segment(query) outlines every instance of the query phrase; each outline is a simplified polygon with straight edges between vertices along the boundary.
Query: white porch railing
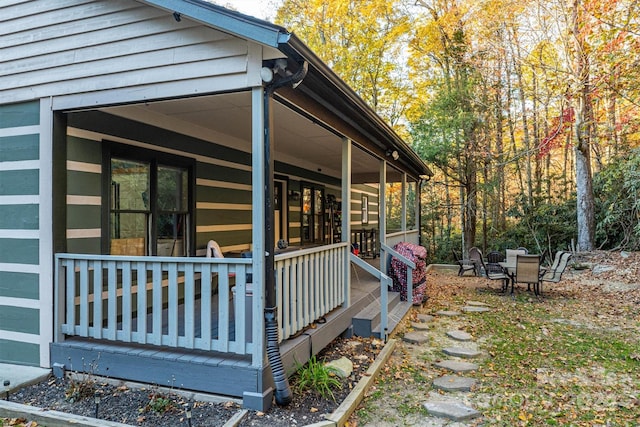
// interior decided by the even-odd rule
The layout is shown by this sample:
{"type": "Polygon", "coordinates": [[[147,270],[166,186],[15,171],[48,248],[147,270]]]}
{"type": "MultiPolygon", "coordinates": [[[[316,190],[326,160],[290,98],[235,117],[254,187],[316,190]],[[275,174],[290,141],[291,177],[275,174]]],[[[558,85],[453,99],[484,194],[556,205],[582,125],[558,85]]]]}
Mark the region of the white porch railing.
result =
{"type": "Polygon", "coordinates": [[[345,289],[348,285],[345,272],[348,267],[349,243],[344,242],[331,245],[289,252],[275,256],[276,284],[276,289],[278,312],[278,321],[280,328],[280,340],[287,339],[343,303],[345,294],[345,289]]]}
{"type": "MultiPolygon", "coordinates": [[[[262,350],[253,344],[264,331],[263,286],[254,286],[249,293],[253,298],[241,298],[247,291],[246,275],[251,272],[252,262],[251,258],[148,257],[72,254],[56,254],[55,303],[56,310],[55,329],[55,341],[63,341],[65,336],[76,336],[121,342],[157,345],[251,355],[255,364],[262,359],[262,350]],[[231,299],[231,289],[234,285],[236,298],[231,299]]],[[[281,341],[287,339],[343,303],[348,280],[345,271],[348,267],[349,244],[345,242],[316,248],[295,251],[275,256],[276,293],[281,341]]]]}
{"type": "MultiPolygon", "coordinates": [[[[244,298],[231,299],[230,286],[235,285],[237,295],[244,295],[246,290],[246,273],[251,273],[251,259],[240,259],[115,256],[72,254],[57,254],[55,289],[56,303],[56,341],[64,340],[62,334],[114,341],[157,345],[252,355],[254,361],[262,357],[262,350],[253,345],[256,333],[262,333],[262,328],[253,328],[254,337],[246,336],[245,314],[248,309],[244,298]]],[[[262,313],[262,288],[253,288],[252,311],[262,313]]],[[[260,324],[261,318],[253,321],[260,324]]]]}
{"type": "Polygon", "coordinates": [[[417,244],[419,244],[419,229],[412,229],[414,230],[409,230],[390,233],[386,234],[386,239],[385,243],[389,246],[392,247],[396,244],[400,242],[407,242],[417,244]]]}

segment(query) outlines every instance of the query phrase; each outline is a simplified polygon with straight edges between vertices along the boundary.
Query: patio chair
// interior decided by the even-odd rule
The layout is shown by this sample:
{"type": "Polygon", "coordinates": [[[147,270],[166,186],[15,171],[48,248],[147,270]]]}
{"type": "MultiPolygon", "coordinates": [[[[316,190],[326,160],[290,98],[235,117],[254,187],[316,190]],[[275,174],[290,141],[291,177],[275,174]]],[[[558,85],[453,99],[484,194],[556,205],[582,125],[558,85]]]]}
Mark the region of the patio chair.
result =
{"type": "Polygon", "coordinates": [[[486,275],[486,271],[484,268],[483,256],[481,250],[475,246],[469,249],[469,261],[473,264],[475,268],[475,272],[477,276],[486,275]]]}
{"type": "Polygon", "coordinates": [[[463,276],[466,271],[473,271],[477,276],[475,265],[468,260],[462,259],[455,250],[451,249],[455,260],[458,263],[459,267],[458,276],[463,276]]]}
{"type": "Polygon", "coordinates": [[[522,248],[517,248],[519,249],[506,249],[505,254],[506,252],[506,263],[510,265],[515,265],[516,263],[516,259],[517,255],[525,255],[527,254],[526,249],[522,248]]]}
{"type": "Polygon", "coordinates": [[[528,254],[528,249],[524,247],[519,247],[515,249],[519,251],[524,251],[524,254],[528,254]]]}
{"type": "Polygon", "coordinates": [[[526,255],[518,254],[516,260],[516,267],[515,276],[512,285],[512,294],[513,292],[515,283],[527,283],[529,291],[530,285],[534,284],[534,291],[535,295],[539,295],[540,289],[540,283],[541,279],[540,274],[540,255],[526,255]]]}
{"type": "MultiPolygon", "coordinates": [[[[540,276],[540,282],[547,282],[558,283],[561,279],[561,277],[567,266],[568,262],[572,255],[570,252],[558,251],[555,256],[554,261],[552,265],[549,270],[543,272],[540,276]]],[[[541,288],[540,293],[541,295],[541,288]]]]}
{"type": "MultiPolygon", "coordinates": [[[[503,281],[501,289],[503,292],[507,290],[510,277],[503,269],[498,263],[498,261],[492,264],[489,263],[485,264],[483,258],[480,256],[480,260],[482,267],[484,270],[487,278],[491,280],[501,280],[503,281]]],[[[499,253],[499,251],[498,254],[503,255],[499,253]]]]}

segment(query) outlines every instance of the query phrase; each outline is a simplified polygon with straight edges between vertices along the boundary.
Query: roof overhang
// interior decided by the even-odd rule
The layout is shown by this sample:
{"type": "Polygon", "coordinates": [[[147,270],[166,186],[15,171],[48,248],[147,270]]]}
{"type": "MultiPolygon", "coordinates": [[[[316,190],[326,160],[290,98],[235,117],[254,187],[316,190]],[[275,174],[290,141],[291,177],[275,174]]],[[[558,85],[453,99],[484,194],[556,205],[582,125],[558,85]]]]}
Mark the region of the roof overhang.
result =
{"type": "Polygon", "coordinates": [[[384,120],[341,79],[310,49],[296,36],[281,26],[210,3],[200,0],[138,0],[139,2],[149,4],[172,13],[176,13],[221,31],[279,50],[288,57],[293,73],[295,68],[306,62],[309,68],[306,76],[302,82],[295,90],[303,94],[346,123],[352,132],[340,131],[364,149],[381,158],[385,159],[385,152],[397,150],[399,155],[397,160],[386,158],[397,167],[417,179],[432,176],[432,172],[422,159],[411,148],[384,120]]]}

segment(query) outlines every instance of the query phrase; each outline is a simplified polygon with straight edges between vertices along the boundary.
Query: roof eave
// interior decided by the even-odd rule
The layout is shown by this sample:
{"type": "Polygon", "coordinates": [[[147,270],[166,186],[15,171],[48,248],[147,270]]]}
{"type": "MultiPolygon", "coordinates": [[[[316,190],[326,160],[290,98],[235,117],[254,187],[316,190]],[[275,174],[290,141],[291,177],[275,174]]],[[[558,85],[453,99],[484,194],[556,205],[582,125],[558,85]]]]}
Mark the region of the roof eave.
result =
{"type": "Polygon", "coordinates": [[[288,41],[290,35],[285,28],[278,26],[267,21],[224,8],[224,7],[200,0],[136,0],[142,3],[148,4],[172,13],[177,13],[190,19],[233,35],[275,48],[288,41]]]}
{"type": "MultiPolygon", "coordinates": [[[[287,55],[303,59],[328,83],[326,88],[322,88],[321,93],[327,93],[326,91],[331,89],[337,92],[355,107],[353,111],[360,116],[364,117],[380,131],[380,136],[384,141],[374,137],[374,143],[378,143],[383,150],[390,148],[399,150],[409,167],[414,171],[417,176],[430,176],[434,174],[427,165],[407,143],[349,86],[341,79],[292,32],[286,43],[281,44],[280,50],[287,55]]],[[[301,83],[304,87],[305,80],[301,83]]]]}

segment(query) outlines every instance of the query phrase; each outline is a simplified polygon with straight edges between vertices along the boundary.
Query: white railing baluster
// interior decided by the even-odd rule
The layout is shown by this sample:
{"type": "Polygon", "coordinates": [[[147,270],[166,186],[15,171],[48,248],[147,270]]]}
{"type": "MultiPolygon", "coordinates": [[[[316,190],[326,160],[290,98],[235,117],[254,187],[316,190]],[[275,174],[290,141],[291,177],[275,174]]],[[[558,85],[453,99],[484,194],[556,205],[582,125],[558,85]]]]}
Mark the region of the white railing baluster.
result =
{"type": "Polygon", "coordinates": [[[121,305],[122,331],[122,340],[125,342],[131,342],[132,322],[132,271],[130,262],[123,263],[122,274],[122,295],[121,299],[122,303],[121,305]]]}
{"type": "Polygon", "coordinates": [[[211,285],[212,273],[211,264],[202,264],[201,279],[201,294],[200,298],[201,304],[201,309],[200,313],[201,321],[200,327],[202,344],[199,348],[206,350],[212,350],[212,337],[211,333],[212,323],[212,283],[211,285]]]}
{"type": "Polygon", "coordinates": [[[75,260],[68,260],[66,271],[66,303],[67,307],[66,312],[66,324],[68,328],[63,332],[73,334],[76,325],[75,318],[76,311],[75,298],[76,289],[75,268],[75,260]]]}
{"type": "Polygon", "coordinates": [[[80,289],[79,306],[79,313],[80,319],[79,330],[79,334],[83,336],[88,336],[89,317],[88,313],[89,309],[89,278],[88,280],[89,275],[88,260],[80,260],[78,263],[80,271],[80,281],[79,285],[80,289]]]}
{"type": "Polygon", "coordinates": [[[147,291],[146,287],[147,279],[147,266],[145,262],[139,261],[136,266],[137,274],[137,285],[136,289],[137,305],[136,317],[137,327],[136,342],[143,344],[145,344],[147,340],[147,291]]]}
{"type": "Polygon", "coordinates": [[[149,342],[156,345],[162,345],[162,312],[163,308],[162,281],[162,275],[161,264],[157,261],[152,263],[152,327],[151,336],[147,338],[149,342]]]}
{"type": "Polygon", "coordinates": [[[195,347],[195,280],[194,267],[193,263],[187,263],[185,266],[184,276],[185,274],[184,289],[184,327],[185,347],[191,349],[195,347]]]}
{"type": "Polygon", "coordinates": [[[103,298],[102,294],[103,290],[103,271],[102,262],[99,260],[94,260],[93,263],[93,323],[93,331],[90,336],[96,339],[102,339],[103,316],[102,314],[103,302],[103,298]]]}
{"type": "Polygon", "coordinates": [[[115,261],[109,261],[107,264],[108,271],[107,294],[107,330],[105,334],[105,337],[110,340],[116,340],[117,314],[117,265],[115,261]]]}
{"type": "Polygon", "coordinates": [[[228,270],[225,268],[219,268],[224,266],[216,263],[215,267],[218,273],[217,277],[218,281],[218,334],[216,350],[224,352],[229,352],[229,315],[228,284],[228,270]],[[222,289],[226,287],[227,297],[226,299],[222,298],[222,289]]]}
{"type": "Polygon", "coordinates": [[[178,340],[178,290],[177,269],[177,265],[174,263],[169,264],[167,269],[168,275],[168,330],[166,343],[170,346],[176,347],[178,340]]]}

